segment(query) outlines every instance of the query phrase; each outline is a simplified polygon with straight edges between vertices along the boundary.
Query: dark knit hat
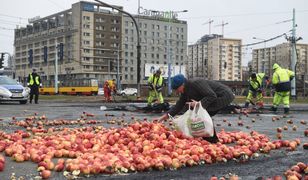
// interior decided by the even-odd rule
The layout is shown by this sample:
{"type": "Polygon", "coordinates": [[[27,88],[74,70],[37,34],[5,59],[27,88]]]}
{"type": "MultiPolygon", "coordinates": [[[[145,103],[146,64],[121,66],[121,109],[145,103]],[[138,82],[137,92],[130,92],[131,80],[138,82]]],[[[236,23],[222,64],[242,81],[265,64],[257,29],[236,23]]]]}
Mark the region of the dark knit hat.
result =
{"type": "Polygon", "coordinates": [[[178,88],[184,83],[186,79],[185,79],[184,75],[180,74],[177,75],[176,75],[172,78],[171,85],[172,89],[176,89],[178,88]]]}

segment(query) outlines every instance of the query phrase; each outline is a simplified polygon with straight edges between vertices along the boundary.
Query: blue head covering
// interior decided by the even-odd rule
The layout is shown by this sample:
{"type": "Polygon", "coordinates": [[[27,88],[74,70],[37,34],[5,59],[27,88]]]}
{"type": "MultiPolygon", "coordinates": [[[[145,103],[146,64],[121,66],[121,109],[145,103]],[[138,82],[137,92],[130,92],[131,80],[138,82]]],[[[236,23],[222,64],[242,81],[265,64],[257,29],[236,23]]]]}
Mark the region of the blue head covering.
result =
{"type": "Polygon", "coordinates": [[[176,75],[172,78],[171,85],[172,89],[176,89],[178,88],[184,83],[186,79],[185,79],[184,75],[180,74],[177,75],[176,75]]]}

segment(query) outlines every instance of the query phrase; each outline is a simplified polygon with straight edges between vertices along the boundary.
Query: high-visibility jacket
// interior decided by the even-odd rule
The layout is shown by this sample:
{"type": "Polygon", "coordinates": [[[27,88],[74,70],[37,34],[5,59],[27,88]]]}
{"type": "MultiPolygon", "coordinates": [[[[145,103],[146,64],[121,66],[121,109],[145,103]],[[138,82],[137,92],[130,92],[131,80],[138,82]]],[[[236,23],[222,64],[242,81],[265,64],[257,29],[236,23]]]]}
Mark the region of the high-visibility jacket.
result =
{"type": "Polygon", "coordinates": [[[263,82],[265,75],[265,73],[259,73],[255,75],[257,76],[256,81],[253,81],[251,77],[250,76],[249,83],[249,89],[252,91],[256,91],[261,89],[262,87],[263,82]]]}
{"type": "Polygon", "coordinates": [[[113,91],[116,90],[115,84],[113,80],[107,80],[109,88],[111,88],[109,89],[113,91]]]}
{"type": "Polygon", "coordinates": [[[34,78],[33,78],[33,74],[29,74],[29,80],[28,81],[29,85],[35,85],[33,84],[38,85],[40,85],[40,77],[37,75],[34,76],[34,78]]]}
{"type": "Polygon", "coordinates": [[[148,84],[151,86],[153,86],[156,90],[160,90],[162,88],[163,82],[163,77],[161,76],[157,77],[157,76],[154,75],[156,74],[153,74],[149,76],[148,80],[148,84]]]}
{"type": "Polygon", "coordinates": [[[281,68],[278,64],[274,64],[275,72],[273,74],[272,80],[272,84],[273,84],[277,92],[279,92],[290,91],[291,87],[291,83],[290,81],[294,78],[295,74],[294,72],[287,69],[285,69],[281,68]]]}

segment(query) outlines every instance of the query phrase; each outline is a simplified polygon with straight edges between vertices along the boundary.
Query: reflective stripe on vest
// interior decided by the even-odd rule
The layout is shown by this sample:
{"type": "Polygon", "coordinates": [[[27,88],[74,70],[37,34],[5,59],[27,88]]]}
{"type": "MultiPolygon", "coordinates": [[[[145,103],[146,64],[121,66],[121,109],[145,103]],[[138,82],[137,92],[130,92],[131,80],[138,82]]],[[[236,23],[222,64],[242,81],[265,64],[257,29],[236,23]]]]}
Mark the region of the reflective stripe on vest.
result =
{"type": "MultiPolygon", "coordinates": [[[[34,84],[34,82],[32,74],[30,74],[30,79],[29,84],[32,85],[34,84]]],[[[37,75],[35,78],[35,82],[38,86],[40,84],[39,79],[39,78],[37,75]]]]}

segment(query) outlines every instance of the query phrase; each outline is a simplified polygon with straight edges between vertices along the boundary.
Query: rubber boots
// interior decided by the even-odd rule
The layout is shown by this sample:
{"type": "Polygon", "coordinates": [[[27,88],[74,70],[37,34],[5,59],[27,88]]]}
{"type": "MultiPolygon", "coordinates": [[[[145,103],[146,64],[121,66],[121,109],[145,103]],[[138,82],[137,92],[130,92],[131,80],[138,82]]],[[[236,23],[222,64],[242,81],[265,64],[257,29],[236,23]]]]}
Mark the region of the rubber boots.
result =
{"type": "Polygon", "coordinates": [[[284,108],[284,114],[289,114],[289,108],[284,108]]]}
{"type": "Polygon", "coordinates": [[[271,109],[271,111],[276,112],[277,111],[277,107],[271,107],[270,111],[271,109]]]}

